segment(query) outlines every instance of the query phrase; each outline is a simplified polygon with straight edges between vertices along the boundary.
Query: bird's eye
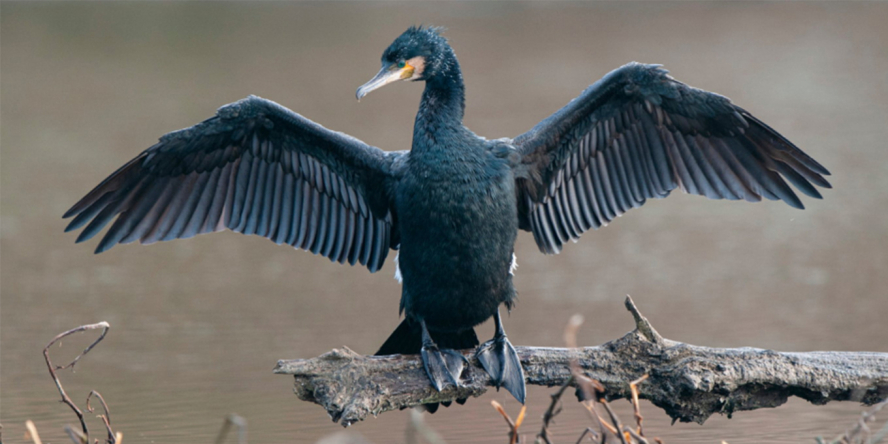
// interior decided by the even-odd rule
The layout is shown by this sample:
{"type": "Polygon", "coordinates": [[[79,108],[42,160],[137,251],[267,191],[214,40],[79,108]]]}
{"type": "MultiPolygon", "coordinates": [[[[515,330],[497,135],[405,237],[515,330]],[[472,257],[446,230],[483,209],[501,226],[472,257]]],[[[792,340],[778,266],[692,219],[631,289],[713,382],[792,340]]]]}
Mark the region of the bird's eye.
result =
{"type": "Polygon", "coordinates": [[[406,62],[403,60],[402,60],[398,62],[397,67],[400,69],[405,67],[406,66],[406,62]]]}

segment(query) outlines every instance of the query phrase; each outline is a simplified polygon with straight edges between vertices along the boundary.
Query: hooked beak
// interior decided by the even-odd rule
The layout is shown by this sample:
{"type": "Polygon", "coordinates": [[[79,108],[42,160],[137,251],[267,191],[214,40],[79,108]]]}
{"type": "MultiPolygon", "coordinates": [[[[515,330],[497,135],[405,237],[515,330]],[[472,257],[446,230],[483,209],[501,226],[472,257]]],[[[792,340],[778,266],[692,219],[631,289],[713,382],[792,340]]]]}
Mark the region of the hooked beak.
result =
{"type": "Polygon", "coordinates": [[[388,65],[383,67],[372,79],[357,89],[356,93],[356,97],[358,101],[370,92],[390,83],[407,78],[411,77],[413,73],[413,68],[409,65],[405,65],[403,68],[399,69],[392,65],[388,65]]]}

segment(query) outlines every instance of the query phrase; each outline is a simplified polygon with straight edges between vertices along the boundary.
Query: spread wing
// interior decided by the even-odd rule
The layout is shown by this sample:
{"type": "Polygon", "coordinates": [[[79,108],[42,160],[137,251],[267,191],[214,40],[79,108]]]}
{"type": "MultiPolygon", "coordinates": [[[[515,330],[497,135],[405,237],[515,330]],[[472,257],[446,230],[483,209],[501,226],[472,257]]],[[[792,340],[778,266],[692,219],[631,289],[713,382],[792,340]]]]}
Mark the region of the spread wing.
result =
{"type": "Polygon", "coordinates": [[[822,198],[813,185],[831,188],[823,176],[830,174],[825,168],[771,128],[725,97],[688,86],[673,79],[660,66],[631,63],[609,73],[560,110],[514,141],[522,162],[516,169],[520,227],[531,232],[543,253],[557,254],[565,241],[578,239],[588,229],[603,226],[630,209],[640,206],[649,198],[663,198],[678,186],[685,192],[717,199],[758,201],[762,198],[781,200],[796,208],[804,207],[787,183],[786,179],[807,196],[822,198]]]}
{"type": "Polygon", "coordinates": [[[75,217],[65,231],[74,230],[88,224],[78,237],[77,243],[90,239],[113,219],[117,218],[96,248],[98,254],[118,244],[139,241],[144,244],[181,238],[227,229],[246,234],[255,234],[327,257],[336,262],[366,265],[372,272],[381,268],[390,248],[397,245],[396,219],[387,190],[391,183],[393,163],[403,153],[387,153],[344,134],[329,130],[271,101],[252,96],[219,109],[216,116],[192,127],[165,135],[154,145],[116,171],[71,208],[63,217],[75,217]]]}

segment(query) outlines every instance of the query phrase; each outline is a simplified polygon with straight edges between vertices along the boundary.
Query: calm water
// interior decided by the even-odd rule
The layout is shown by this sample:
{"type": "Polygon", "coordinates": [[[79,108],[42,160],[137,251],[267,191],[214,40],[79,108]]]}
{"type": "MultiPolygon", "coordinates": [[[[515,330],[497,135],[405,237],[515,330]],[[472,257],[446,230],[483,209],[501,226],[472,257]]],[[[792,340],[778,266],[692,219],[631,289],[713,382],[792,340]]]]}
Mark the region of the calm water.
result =
{"type": "MultiPolygon", "coordinates": [[[[55,334],[78,325],[106,320],[113,326],[106,340],[62,379],[70,394],[80,405],[91,388],[99,390],[111,405],[113,423],[129,442],[211,442],[225,415],[233,411],[247,418],[251,443],[310,442],[340,430],[319,407],[301,402],[291,392],[291,378],[270,373],[277,359],[308,358],[342,345],[372,353],[396,325],[399,290],[391,263],[374,275],[257,238],[225,233],[144,247],[122,246],[95,257],[94,242],[77,246],[59,216],[96,183],[165,133],[210,117],[218,106],[252,94],[271,98],[327,126],[386,149],[407,149],[421,85],[396,84],[355,103],[354,89],[375,74],[382,49],[409,24],[444,24],[463,66],[468,92],[466,123],[478,133],[492,138],[520,134],[567,102],[604,73],[631,60],[664,63],[680,81],[725,94],[797,143],[835,173],[824,201],[805,200],[806,212],[776,203],[717,202],[681,195],[649,203],[553,257],[542,256],[524,233],[517,244],[519,305],[505,323],[514,344],[561,345],[562,324],[575,312],[587,316],[579,341],[592,345],[619,337],[634,325],[621,303],[628,292],[666,338],[718,347],[752,346],[785,350],[888,350],[888,148],[888,28],[888,5],[875,3],[709,4],[705,3],[507,4],[214,4],[2,3],[2,236],[1,419],[4,442],[23,442],[25,419],[35,420],[45,442],[67,442],[61,428],[76,419],[58,399],[40,351],[55,334]]],[[[816,407],[796,399],[779,408],[713,418],[704,425],[675,424],[654,406],[645,405],[647,431],[670,442],[813,442],[814,435],[836,435],[850,425],[862,408],[852,403],[816,407]]],[[[430,425],[452,442],[504,442],[506,429],[488,401],[498,400],[515,413],[518,405],[504,393],[492,393],[427,418],[430,425]]],[[[376,443],[402,441],[408,414],[392,412],[349,429],[376,443]]],[[[554,430],[563,442],[573,442],[586,424],[579,407],[569,404],[554,430]]],[[[550,390],[530,387],[527,432],[536,430],[550,390]]],[[[53,354],[57,364],[73,357],[93,336],[67,339],[53,354]]],[[[484,324],[478,335],[488,337],[493,327],[484,324]]],[[[628,403],[616,403],[628,419],[628,403]]]]}

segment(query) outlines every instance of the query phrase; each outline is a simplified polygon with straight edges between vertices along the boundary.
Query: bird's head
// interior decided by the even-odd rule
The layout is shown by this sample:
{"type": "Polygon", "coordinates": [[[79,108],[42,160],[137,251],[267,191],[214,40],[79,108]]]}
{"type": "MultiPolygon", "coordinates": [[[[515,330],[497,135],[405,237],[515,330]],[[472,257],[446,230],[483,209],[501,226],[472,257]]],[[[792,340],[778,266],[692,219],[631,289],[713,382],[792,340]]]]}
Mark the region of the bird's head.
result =
{"type": "Polygon", "coordinates": [[[414,81],[430,79],[442,70],[446,64],[444,59],[450,48],[445,38],[440,35],[441,27],[411,27],[399,36],[383,53],[381,60],[382,67],[375,77],[357,89],[356,96],[358,100],[370,92],[387,84],[400,80],[410,80],[414,81]]]}

